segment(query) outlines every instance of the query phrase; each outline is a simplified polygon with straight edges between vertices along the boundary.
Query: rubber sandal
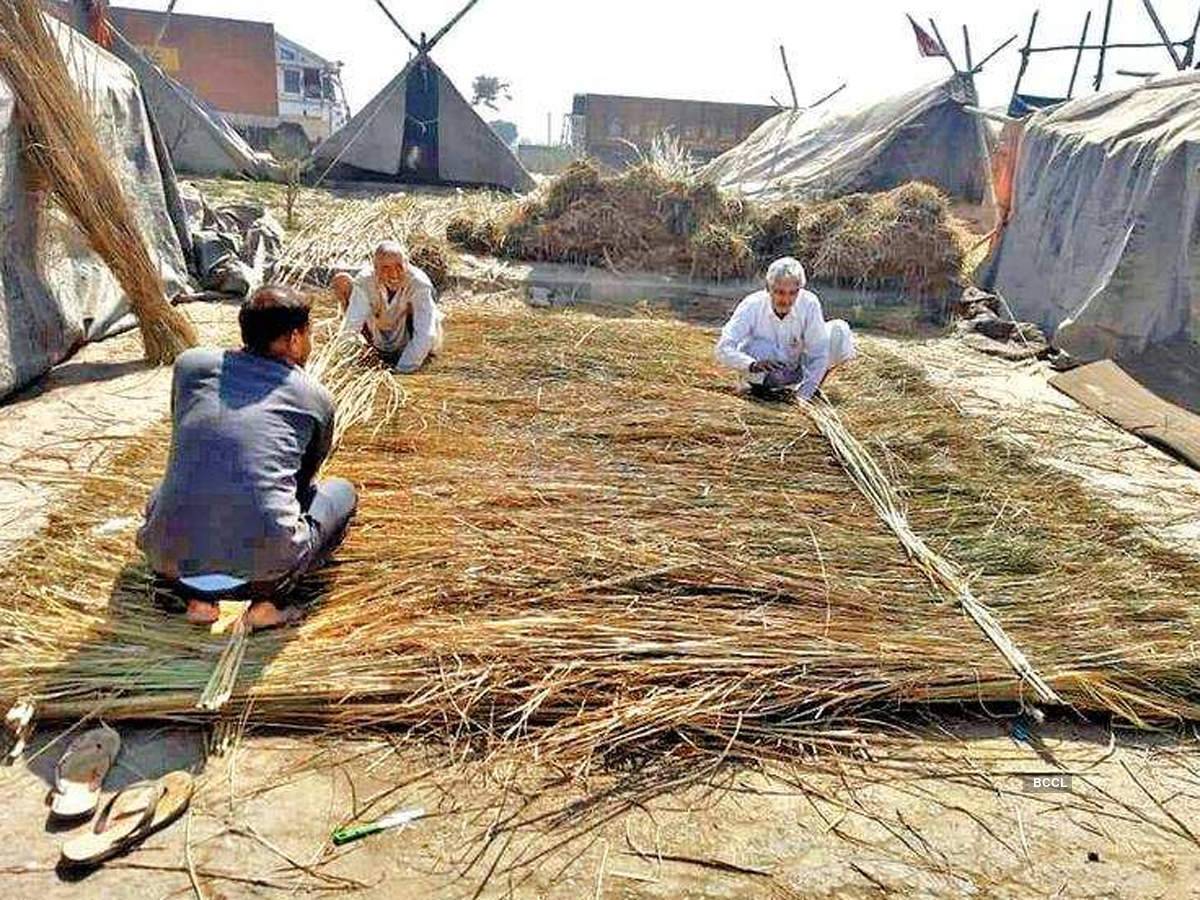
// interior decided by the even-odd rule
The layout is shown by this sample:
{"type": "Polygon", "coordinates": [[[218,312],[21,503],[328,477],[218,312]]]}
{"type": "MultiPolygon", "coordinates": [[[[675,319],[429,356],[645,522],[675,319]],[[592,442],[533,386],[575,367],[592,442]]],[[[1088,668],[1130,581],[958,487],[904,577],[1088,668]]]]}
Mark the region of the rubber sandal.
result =
{"type": "Polygon", "coordinates": [[[195,788],[195,781],[192,775],[185,771],[174,771],[163,776],[155,782],[162,788],[162,794],[156,805],[153,817],[140,839],[167,827],[180,817],[188,807],[193,796],[195,788]]]}
{"type": "Polygon", "coordinates": [[[148,829],[153,821],[164,790],[160,781],[136,783],[115,794],[108,802],[87,833],[68,841],[61,846],[62,862],[72,866],[92,866],[118,855],[136,844],[149,833],[148,829]]]}
{"type": "Polygon", "coordinates": [[[101,726],[76,737],[56,765],[50,814],[59,818],[68,819],[93,815],[99,803],[102,783],[120,751],[120,738],[116,731],[106,726],[101,726]]]}

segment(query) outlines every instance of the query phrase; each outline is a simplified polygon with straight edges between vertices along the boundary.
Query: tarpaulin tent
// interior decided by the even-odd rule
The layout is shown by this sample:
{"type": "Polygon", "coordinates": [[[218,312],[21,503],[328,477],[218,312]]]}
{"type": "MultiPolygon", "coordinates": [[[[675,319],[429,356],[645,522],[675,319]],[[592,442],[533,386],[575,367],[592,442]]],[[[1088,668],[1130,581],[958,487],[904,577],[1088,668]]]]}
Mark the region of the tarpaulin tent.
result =
{"type": "Polygon", "coordinates": [[[1017,316],[1037,323],[1054,336],[1055,345],[1084,360],[1133,355],[1152,343],[1183,336],[1200,341],[1200,74],[1195,72],[1122,91],[1084,97],[1036,114],[1026,121],[1017,160],[1012,217],[981,272],[982,283],[1004,295],[1017,316]]]}
{"type": "MultiPolygon", "coordinates": [[[[7,395],[47,371],[82,341],[100,338],[133,324],[127,299],[108,268],[88,246],[83,234],[62,212],[35,190],[20,147],[23,139],[11,88],[0,78],[0,370],[0,398],[7,395]]],[[[114,167],[141,232],[162,276],[165,294],[172,296],[188,287],[183,240],[177,226],[184,221],[169,165],[161,166],[137,77],[124,63],[56,19],[47,16],[46,23],[56,38],[73,79],[93,115],[98,137],[114,167]]]]}
{"type": "Polygon", "coordinates": [[[857,192],[888,190],[910,181],[922,181],[938,186],[954,198],[978,203],[986,200],[988,181],[988,138],[982,120],[963,107],[976,104],[975,88],[969,75],[955,75],[890,98],[849,109],[829,107],[783,111],[765,123],[740,144],[716,159],[703,172],[722,187],[759,199],[821,199],[857,192]]]}
{"type": "Polygon", "coordinates": [[[317,147],[313,155],[317,172],[338,179],[488,186],[519,192],[531,190],[536,184],[509,147],[476,112],[426,53],[418,53],[401,72],[351,120],[317,147]]]}
{"type": "Polygon", "coordinates": [[[176,172],[203,176],[238,175],[259,179],[279,178],[278,166],[257,153],[223,116],[206,106],[188,89],[173,79],[116,30],[112,28],[112,52],[132,69],[140,82],[147,105],[176,172]]]}

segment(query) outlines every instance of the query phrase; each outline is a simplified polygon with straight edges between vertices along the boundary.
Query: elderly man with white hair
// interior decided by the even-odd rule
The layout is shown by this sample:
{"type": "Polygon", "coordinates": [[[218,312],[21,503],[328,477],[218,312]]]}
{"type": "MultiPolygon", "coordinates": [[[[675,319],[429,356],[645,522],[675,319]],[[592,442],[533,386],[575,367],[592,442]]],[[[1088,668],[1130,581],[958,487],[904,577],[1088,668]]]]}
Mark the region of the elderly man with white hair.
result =
{"type": "Polygon", "coordinates": [[[437,305],[433,286],[427,275],[408,260],[405,248],[396,241],[384,241],[375,249],[372,266],[361,271],[355,279],[342,273],[335,277],[332,286],[345,312],[340,334],[349,338],[362,333],[384,360],[393,365],[396,372],[406,374],[416,372],[430,356],[440,351],[443,341],[442,315],[437,305]]]}
{"type": "Polygon", "coordinates": [[[791,392],[806,400],[812,398],[833,369],[857,355],[849,324],[841,320],[825,321],[819,297],[806,289],[807,279],[803,266],[795,258],[785,257],[773,262],[768,269],[765,289],[750,295],[741,301],[722,331],[716,346],[716,356],[719,363],[744,375],[754,395],[766,397],[791,392]]]}

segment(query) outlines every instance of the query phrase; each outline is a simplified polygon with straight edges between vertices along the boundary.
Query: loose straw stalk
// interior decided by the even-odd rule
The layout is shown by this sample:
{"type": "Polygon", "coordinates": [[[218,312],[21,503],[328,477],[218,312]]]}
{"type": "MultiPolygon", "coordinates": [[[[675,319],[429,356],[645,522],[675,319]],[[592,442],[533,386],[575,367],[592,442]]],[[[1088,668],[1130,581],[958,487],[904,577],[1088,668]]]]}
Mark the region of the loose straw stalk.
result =
{"type": "Polygon", "coordinates": [[[0,5],[0,70],[13,89],[25,134],[25,149],[30,161],[86,236],[91,248],[104,260],[128,296],[140,327],[147,359],[155,363],[167,363],[197,340],[189,320],[165,299],[159,276],[114,172],[108,162],[80,96],[72,82],[57,42],[46,26],[38,4],[32,0],[11,0],[0,5]]]}

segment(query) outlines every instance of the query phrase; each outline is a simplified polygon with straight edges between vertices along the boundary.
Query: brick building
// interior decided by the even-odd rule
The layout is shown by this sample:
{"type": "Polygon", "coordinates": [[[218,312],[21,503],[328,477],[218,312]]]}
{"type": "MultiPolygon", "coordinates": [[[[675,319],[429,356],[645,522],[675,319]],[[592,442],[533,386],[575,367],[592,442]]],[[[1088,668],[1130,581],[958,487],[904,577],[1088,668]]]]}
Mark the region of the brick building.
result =
{"type": "MultiPolygon", "coordinates": [[[[172,13],[169,18],[161,12],[109,6],[108,19],[131,42],[153,58],[164,71],[262,147],[272,133],[282,125],[301,130],[309,143],[316,143],[338,129],[349,117],[340,82],[341,64],[327,60],[279,34],[271,23],[172,13]],[[167,26],[160,42],[154,45],[165,20],[167,26]]],[[[56,15],[65,16],[65,3],[47,4],[56,15]]]]}

